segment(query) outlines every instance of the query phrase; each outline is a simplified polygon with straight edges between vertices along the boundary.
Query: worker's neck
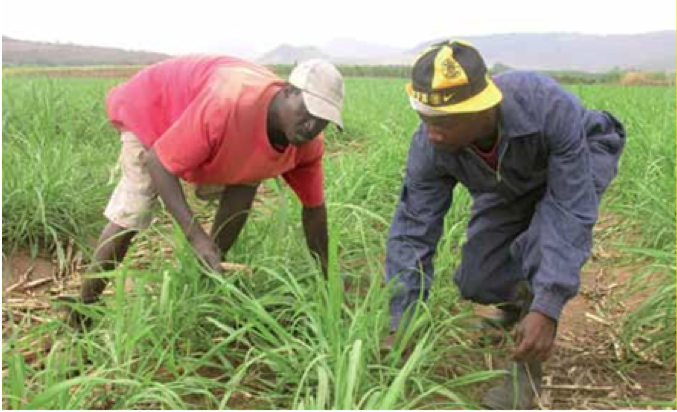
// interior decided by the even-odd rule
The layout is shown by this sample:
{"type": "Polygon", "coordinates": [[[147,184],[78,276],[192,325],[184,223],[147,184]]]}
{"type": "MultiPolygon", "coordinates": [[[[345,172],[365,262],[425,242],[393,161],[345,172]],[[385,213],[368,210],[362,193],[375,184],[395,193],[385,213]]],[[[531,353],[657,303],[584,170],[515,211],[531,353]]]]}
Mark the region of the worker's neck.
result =
{"type": "Polygon", "coordinates": [[[484,152],[488,152],[493,149],[500,138],[499,125],[497,111],[493,110],[487,122],[487,126],[485,132],[481,134],[484,136],[477,140],[473,143],[478,149],[484,152]]]}
{"type": "Polygon", "coordinates": [[[474,145],[479,149],[484,152],[490,152],[495,146],[499,138],[498,132],[496,132],[489,135],[474,142],[474,145]]]}
{"type": "Polygon", "coordinates": [[[270,102],[267,114],[267,133],[270,145],[277,151],[282,152],[285,150],[289,143],[285,134],[282,128],[279,114],[280,110],[279,110],[282,98],[282,93],[278,92],[270,102]]]}

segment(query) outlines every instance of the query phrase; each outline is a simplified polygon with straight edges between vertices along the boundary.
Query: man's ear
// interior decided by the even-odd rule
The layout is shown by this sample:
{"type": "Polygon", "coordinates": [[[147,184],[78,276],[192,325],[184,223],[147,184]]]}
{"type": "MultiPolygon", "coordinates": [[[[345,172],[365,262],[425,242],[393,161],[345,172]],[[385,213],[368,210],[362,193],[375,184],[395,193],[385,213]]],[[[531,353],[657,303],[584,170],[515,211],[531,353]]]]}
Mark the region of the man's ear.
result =
{"type": "Polygon", "coordinates": [[[297,95],[301,93],[300,89],[290,84],[288,84],[284,87],[283,91],[285,99],[286,98],[288,98],[294,95],[297,95]]]}

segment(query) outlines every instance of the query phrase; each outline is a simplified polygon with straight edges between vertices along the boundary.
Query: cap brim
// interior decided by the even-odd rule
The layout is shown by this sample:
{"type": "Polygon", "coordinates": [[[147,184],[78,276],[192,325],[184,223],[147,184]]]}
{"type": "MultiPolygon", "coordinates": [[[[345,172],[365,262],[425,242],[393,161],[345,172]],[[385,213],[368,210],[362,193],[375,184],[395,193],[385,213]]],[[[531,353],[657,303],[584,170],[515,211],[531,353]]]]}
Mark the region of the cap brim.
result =
{"type": "MultiPolygon", "coordinates": [[[[438,111],[442,111],[451,114],[480,112],[495,106],[501,102],[503,97],[502,93],[491,79],[487,75],[487,85],[483,91],[469,99],[462,102],[445,106],[435,106],[434,109],[438,111]]],[[[413,90],[410,82],[405,88],[410,97],[413,90]]]]}
{"type": "Polygon", "coordinates": [[[340,109],[336,106],[323,99],[305,91],[302,91],[304,102],[309,113],[316,117],[332,122],[343,132],[343,121],[342,121],[340,109]]]}

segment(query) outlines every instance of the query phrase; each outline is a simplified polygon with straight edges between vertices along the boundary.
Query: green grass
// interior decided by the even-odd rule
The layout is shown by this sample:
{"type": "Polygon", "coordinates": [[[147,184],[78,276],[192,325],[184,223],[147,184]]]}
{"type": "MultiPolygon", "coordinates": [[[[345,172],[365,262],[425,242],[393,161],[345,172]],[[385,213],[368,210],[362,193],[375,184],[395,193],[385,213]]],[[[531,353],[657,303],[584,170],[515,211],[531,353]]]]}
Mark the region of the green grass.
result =
{"type": "MultiPolygon", "coordinates": [[[[276,264],[257,266],[256,274],[238,273],[222,277],[204,278],[182,235],[176,232],[168,240],[176,250],[174,261],[154,261],[150,267],[142,270],[123,269],[113,273],[115,295],[106,307],[88,308],[99,323],[96,329],[80,337],[66,335],[64,343],[65,353],[56,351],[45,359],[46,369],[25,364],[19,352],[31,349],[33,339],[45,334],[57,335],[57,322],[31,330],[28,336],[11,336],[3,346],[3,358],[9,372],[2,397],[14,408],[149,408],[234,407],[247,393],[247,407],[272,408],[336,408],[347,409],[476,406],[459,389],[498,375],[460,362],[467,369],[450,376],[438,373],[442,358],[468,344],[461,329],[456,324],[467,312],[450,317],[421,314],[414,322],[419,333],[414,353],[408,361],[402,362],[399,351],[385,357],[378,350],[379,332],[387,328],[386,297],[378,278],[373,277],[364,296],[359,298],[344,294],[337,267],[333,268],[329,284],[321,281],[321,276],[308,260],[304,270],[291,271],[276,264]],[[135,278],[135,292],[128,294],[123,293],[124,278],[129,276],[135,278]]],[[[332,245],[333,253],[338,253],[338,243],[332,245]]]]}
{"type": "Polygon", "coordinates": [[[103,102],[105,91],[113,83],[99,80],[61,80],[4,78],[3,83],[3,178],[2,183],[3,253],[18,246],[29,246],[34,250],[44,248],[60,252],[66,239],[74,239],[82,244],[100,228],[102,208],[115,183],[109,177],[115,165],[118,148],[114,132],[105,120],[103,102]]]}
{"type": "MultiPolygon", "coordinates": [[[[149,257],[112,273],[115,293],[105,306],[89,309],[98,321],[96,328],[81,337],[61,333],[59,322],[49,322],[3,339],[3,367],[10,371],[3,381],[3,403],[13,408],[195,408],[238,407],[311,409],[334,408],[476,408],[474,393],[477,384],[497,377],[484,369],[483,357],[487,350],[478,348],[462,324],[472,314],[467,304],[460,302],[450,276],[458,261],[468,215],[469,195],[462,189],[456,193],[436,259],[437,275],[429,304],[416,316],[405,339],[415,344],[412,356],[404,363],[400,347],[387,357],[379,352],[379,341],[387,327],[387,291],[381,286],[387,229],[398,198],[410,136],[417,123],[403,92],[403,79],[347,79],[346,133],[328,132],[325,173],[334,259],[329,283],[323,282],[307,253],[300,223],[300,206],[291,193],[272,180],[265,183],[272,193],[262,198],[228,260],[253,266],[254,272],[204,278],[180,232],[158,223],[138,239],[149,257]],[[27,364],[20,352],[34,350],[34,340],[43,335],[61,337],[66,353],[55,351],[40,364],[27,364]],[[351,282],[361,294],[343,294],[341,279],[351,282]],[[124,278],[135,278],[134,293],[123,293],[124,278]],[[160,258],[161,248],[171,246],[172,259],[160,258]]],[[[118,152],[117,135],[104,118],[103,97],[115,80],[89,79],[60,80],[5,78],[3,86],[3,254],[19,247],[62,249],[66,238],[85,246],[103,225],[102,211],[116,181],[110,177],[118,152]]],[[[643,347],[674,364],[675,336],[674,244],[675,236],[675,88],[633,88],[580,86],[572,89],[591,107],[609,109],[627,124],[629,139],[619,176],[605,200],[605,209],[622,215],[642,229],[640,242],[632,251],[665,268],[663,277],[651,276],[656,285],[649,299],[625,321],[624,344],[643,347]]],[[[212,209],[197,204],[199,217],[207,217],[212,209]]]]}
{"type": "Polygon", "coordinates": [[[625,319],[621,335],[623,342],[637,360],[642,359],[642,354],[654,357],[666,365],[675,365],[675,335],[676,301],[675,296],[676,246],[676,161],[675,138],[677,133],[675,123],[675,88],[629,87],[602,87],[593,89],[579,87],[574,89],[588,104],[608,110],[621,118],[628,132],[628,143],[621,161],[620,173],[605,204],[607,209],[619,213],[641,229],[639,244],[621,247],[639,257],[649,257],[654,264],[635,275],[627,299],[641,292],[649,295],[642,305],[625,319]],[[629,98],[619,98],[624,95],[629,98]]]}

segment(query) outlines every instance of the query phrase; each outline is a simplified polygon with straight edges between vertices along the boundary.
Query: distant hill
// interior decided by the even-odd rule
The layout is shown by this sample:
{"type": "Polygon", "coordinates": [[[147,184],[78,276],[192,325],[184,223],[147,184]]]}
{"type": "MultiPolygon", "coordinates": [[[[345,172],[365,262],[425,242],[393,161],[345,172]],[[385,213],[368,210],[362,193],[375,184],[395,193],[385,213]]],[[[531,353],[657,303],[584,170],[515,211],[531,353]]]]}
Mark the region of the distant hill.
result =
{"type": "Polygon", "coordinates": [[[673,31],[662,31],[641,34],[625,35],[596,35],[564,33],[502,34],[482,36],[452,36],[423,42],[407,50],[371,44],[351,39],[338,39],[330,42],[321,47],[297,47],[289,45],[283,45],[266,54],[258,60],[263,63],[291,63],[313,57],[324,57],[336,63],[349,64],[392,65],[411,65],[418,54],[428,45],[452,37],[469,41],[479,48],[490,67],[498,63],[520,69],[553,70],[576,70],[592,72],[608,71],[617,68],[627,70],[664,71],[674,72],[676,65],[677,33],[673,31]]]}
{"type": "Polygon", "coordinates": [[[141,51],[133,51],[114,48],[43,42],[28,41],[2,36],[2,45],[3,65],[67,66],[116,65],[139,65],[150,64],[171,57],[166,54],[141,51]]]}
{"type": "MultiPolygon", "coordinates": [[[[475,45],[481,51],[489,66],[500,63],[516,68],[524,68],[546,70],[559,70],[564,69],[588,71],[607,71],[615,68],[657,71],[675,71],[676,59],[677,35],[675,31],[663,31],[642,34],[626,35],[592,35],[568,33],[508,34],[481,36],[461,37],[475,45]]],[[[424,42],[409,50],[402,56],[413,60],[425,47],[445,38],[424,42]]]]}
{"type": "MultiPolygon", "coordinates": [[[[481,36],[449,36],[466,40],[478,46],[490,67],[499,64],[521,69],[552,70],[577,70],[591,72],[607,71],[614,69],[675,72],[677,57],[677,33],[673,30],[630,35],[594,35],[567,33],[500,34],[481,36]]],[[[3,36],[3,65],[70,66],[107,65],[144,65],[168,58],[167,54],[114,48],[19,40],[3,36]]],[[[347,38],[337,38],[320,46],[312,45],[300,47],[284,43],[255,60],[262,64],[291,64],[313,58],[324,58],[338,64],[373,65],[411,65],[417,54],[430,44],[443,39],[431,39],[408,49],[404,49],[347,38]]]]}
{"type": "Polygon", "coordinates": [[[256,61],[261,64],[294,64],[306,60],[316,58],[331,59],[328,55],[321,51],[316,47],[311,46],[299,47],[286,44],[283,44],[259,57],[256,61]]]}
{"type": "Polygon", "coordinates": [[[359,40],[351,38],[336,38],[322,45],[321,51],[339,60],[346,60],[350,61],[376,59],[386,58],[406,51],[402,48],[393,47],[359,40]]]}

